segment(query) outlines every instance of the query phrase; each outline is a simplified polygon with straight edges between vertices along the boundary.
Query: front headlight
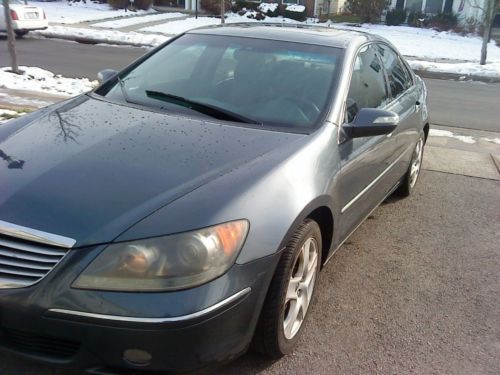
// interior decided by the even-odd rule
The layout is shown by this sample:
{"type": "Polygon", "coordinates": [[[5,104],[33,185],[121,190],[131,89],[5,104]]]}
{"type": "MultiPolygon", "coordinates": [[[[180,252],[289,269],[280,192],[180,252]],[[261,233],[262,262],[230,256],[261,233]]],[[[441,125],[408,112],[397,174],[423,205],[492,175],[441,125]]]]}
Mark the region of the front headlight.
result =
{"type": "Polygon", "coordinates": [[[248,231],[249,225],[246,220],[239,220],[195,231],[162,237],[109,245],[83,272],[73,284],[74,288],[115,291],[167,291],[191,288],[208,282],[224,274],[234,263],[243,245],[248,231]]]}

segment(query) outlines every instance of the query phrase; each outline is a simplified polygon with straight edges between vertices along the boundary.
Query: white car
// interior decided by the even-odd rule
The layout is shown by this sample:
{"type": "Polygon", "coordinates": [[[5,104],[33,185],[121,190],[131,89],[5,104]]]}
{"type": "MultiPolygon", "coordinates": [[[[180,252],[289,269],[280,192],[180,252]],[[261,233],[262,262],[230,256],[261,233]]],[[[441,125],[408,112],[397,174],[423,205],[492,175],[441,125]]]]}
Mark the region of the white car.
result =
{"type": "MultiPolygon", "coordinates": [[[[28,31],[46,29],[48,26],[48,21],[45,13],[42,8],[35,6],[27,5],[24,1],[18,0],[9,0],[9,2],[13,27],[16,35],[20,37],[30,32],[28,31]]],[[[0,31],[6,31],[6,24],[4,7],[0,0],[0,31]]]]}

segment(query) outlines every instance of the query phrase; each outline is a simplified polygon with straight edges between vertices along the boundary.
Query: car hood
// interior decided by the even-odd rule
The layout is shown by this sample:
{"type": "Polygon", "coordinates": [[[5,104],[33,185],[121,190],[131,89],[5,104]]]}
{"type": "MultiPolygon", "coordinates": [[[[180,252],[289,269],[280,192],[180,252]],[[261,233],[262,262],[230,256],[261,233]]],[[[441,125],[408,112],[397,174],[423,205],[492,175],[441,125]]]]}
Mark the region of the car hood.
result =
{"type": "MultiPolygon", "coordinates": [[[[290,143],[304,135],[261,130],[169,115],[120,105],[87,96],[83,96],[39,116],[29,124],[0,138],[0,220],[27,227],[75,239],[80,246],[109,242],[143,218],[180,197],[270,151],[290,143]]],[[[191,207],[194,216],[198,207],[191,207]]]]}

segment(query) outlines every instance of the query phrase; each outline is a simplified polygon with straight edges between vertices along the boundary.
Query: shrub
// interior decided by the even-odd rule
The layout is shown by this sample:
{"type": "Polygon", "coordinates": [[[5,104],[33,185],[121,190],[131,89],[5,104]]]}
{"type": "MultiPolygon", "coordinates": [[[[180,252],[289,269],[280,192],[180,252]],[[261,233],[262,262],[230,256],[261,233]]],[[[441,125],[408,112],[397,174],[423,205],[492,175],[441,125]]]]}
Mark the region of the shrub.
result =
{"type": "Polygon", "coordinates": [[[263,3],[259,4],[258,9],[260,11],[264,14],[269,17],[278,17],[280,14],[279,4],[277,3],[263,3]]]}
{"type": "MultiPolygon", "coordinates": [[[[415,27],[420,26],[421,26],[420,21],[418,20],[423,19],[425,20],[426,17],[425,14],[420,11],[418,11],[412,10],[408,15],[407,21],[408,25],[415,27]]],[[[424,26],[427,22],[428,21],[424,21],[424,26]]]]}
{"type": "Polygon", "coordinates": [[[390,0],[346,0],[345,7],[347,11],[360,17],[362,22],[372,23],[379,21],[382,13],[390,4],[390,0]]]}
{"type": "Polygon", "coordinates": [[[306,7],[302,5],[290,5],[285,8],[283,15],[285,18],[289,18],[298,21],[305,21],[307,17],[306,7]]]}
{"type": "Polygon", "coordinates": [[[440,31],[447,31],[456,28],[458,22],[458,18],[456,14],[452,13],[442,13],[440,12],[435,15],[429,19],[428,23],[429,27],[436,29],[440,31]]]}
{"type": "Polygon", "coordinates": [[[237,13],[244,9],[258,11],[258,7],[260,6],[260,2],[251,1],[243,0],[237,0],[234,3],[232,7],[233,12],[237,13]]]}
{"type": "Polygon", "coordinates": [[[394,10],[389,10],[386,15],[385,24],[391,26],[396,26],[401,24],[405,22],[406,20],[407,15],[407,11],[404,9],[392,9],[394,10]]]}
{"type": "Polygon", "coordinates": [[[108,0],[108,4],[114,9],[124,9],[129,6],[129,1],[127,0],[108,0]]]}
{"type": "Polygon", "coordinates": [[[133,6],[135,9],[146,10],[150,9],[151,8],[153,4],[153,0],[134,0],[133,6]]]}
{"type": "MultiPolygon", "coordinates": [[[[200,0],[200,5],[203,10],[204,10],[208,13],[214,15],[220,15],[221,13],[221,1],[219,0],[200,0]]],[[[224,0],[225,12],[229,11],[231,9],[231,5],[232,5],[230,0],[224,0]]]]}

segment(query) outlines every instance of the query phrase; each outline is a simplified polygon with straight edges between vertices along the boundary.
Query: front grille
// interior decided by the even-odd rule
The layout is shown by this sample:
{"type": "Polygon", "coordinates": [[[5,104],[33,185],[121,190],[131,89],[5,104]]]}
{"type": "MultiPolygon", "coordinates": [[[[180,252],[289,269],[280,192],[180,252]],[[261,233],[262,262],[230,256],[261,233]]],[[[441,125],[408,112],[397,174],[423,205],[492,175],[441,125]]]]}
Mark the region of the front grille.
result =
{"type": "Polygon", "coordinates": [[[0,289],[5,288],[20,288],[29,286],[37,283],[51,271],[62,259],[66,254],[68,250],[56,247],[44,245],[34,242],[16,239],[11,237],[0,235],[0,289]]]}
{"type": "Polygon", "coordinates": [[[57,359],[67,359],[73,357],[78,351],[80,347],[80,343],[74,341],[64,340],[47,336],[43,336],[17,330],[4,328],[0,332],[0,345],[4,346],[10,349],[18,351],[26,354],[39,355],[51,357],[57,359]]]}

